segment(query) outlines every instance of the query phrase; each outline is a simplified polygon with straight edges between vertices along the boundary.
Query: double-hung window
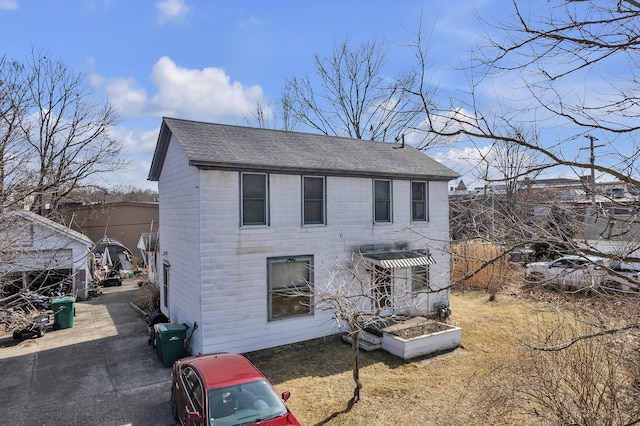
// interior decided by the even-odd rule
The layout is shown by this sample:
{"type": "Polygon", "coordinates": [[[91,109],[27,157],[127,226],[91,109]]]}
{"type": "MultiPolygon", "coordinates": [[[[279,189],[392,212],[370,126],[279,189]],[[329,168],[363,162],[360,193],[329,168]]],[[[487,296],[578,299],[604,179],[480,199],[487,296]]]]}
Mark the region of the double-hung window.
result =
{"type": "Polygon", "coordinates": [[[313,255],[281,257],[267,259],[268,293],[268,303],[269,321],[290,317],[309,314],[313,312],[313,299],[312,295],[313,285],[313,255]]]}
{"type": "Polygon", "coordinates": [[[433,261],[430,256],[428,250],[424,250],[416,250],[420,253],[427,256],[429,260],[428,262],[422,265],[416,265],[411,267],[411,286],[412,292],[429,291],[431,290],[430,283],[430,265],[433,261]]]}
{"type": "Polygon", "coordinates": [[[376,305],[374,309],[384,309],[392,307],[393,303],[392,284],[392,275],[390,269],[374,265],[373,270],[373,280],[372,293],[373,303],[376,305]]]}
{"type": "Polygon", "coordinates": [[[241,200],[242,204],[241,209],[241,223],[243,226],[258,225],[268,225],[268,180],[266,174],[243,173],[241,176],[241,200]]]}
{"type": "Polygon", "coordinates": [[[325,224],[325,179],[322,177],[314,177],[304,176],[302,181],[303,183],[303,207],[303,225],[325,224]]]}
{"type": "Polygon", "coordinates": [[[413,222],[425,221],[425,222],[429,220],[428,209],[428,187],[427,182],[411,182],[411,218],[413,222]]]}
{"type": "Polygon", "coordinates": [[[168,308],[169,306],[169,300],[168,302],[169,293],[170,269],[170,265],[167,261],[163,262],[163,303],[164,307],[168,308]]]}
{"type": "Polygon", "coordinates": [[[429,284],[429,265],[420,265],[412,267],[412,292],[426,291],[430,289],[429,284]]]}
{"type": "Polygon", "coordinates": [[[391,188],[391,180],[373,180],[374,186],[373,190],[374,194],[374,221],[378,223],[387,223],[392,221],[391,212],[392,199],[391,188]]]}

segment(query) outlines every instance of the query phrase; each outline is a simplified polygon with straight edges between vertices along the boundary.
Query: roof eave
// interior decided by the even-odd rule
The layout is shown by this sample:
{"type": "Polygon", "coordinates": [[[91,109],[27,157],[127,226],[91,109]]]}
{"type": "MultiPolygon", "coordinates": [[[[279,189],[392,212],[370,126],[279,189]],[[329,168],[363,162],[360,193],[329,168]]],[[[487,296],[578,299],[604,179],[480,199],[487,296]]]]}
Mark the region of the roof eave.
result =
{"type": "Polygon", "coordinates": [[[155,151],[147,179],[150,181],[158,181],[166,155],[171,137],[171,131],[166,123],[167,122],[163,119],[157,142],[155,151]]]}
{"type": "Polygon", "coordinates": [[[310,168],[298,167],[276,166],[256,164],[242,163],[215,162],[200,160],[191,160],[188,164],[202,170],[238,171],[243,172],[273,173],[288,174],[301,174],[348,177],[360,177],[369,178],[373,177],[417,180],[448,181],[459,178],[458,174],[414,174],[387,172],[382,171],[378,172],[363,170],[310,168]]]}

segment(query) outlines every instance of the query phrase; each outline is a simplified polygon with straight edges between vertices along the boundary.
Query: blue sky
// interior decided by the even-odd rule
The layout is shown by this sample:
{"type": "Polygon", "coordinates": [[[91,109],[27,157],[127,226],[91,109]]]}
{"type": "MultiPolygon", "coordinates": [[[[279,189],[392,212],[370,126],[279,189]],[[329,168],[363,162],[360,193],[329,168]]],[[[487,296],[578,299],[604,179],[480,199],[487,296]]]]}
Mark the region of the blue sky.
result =
{"type": "MultiPolygon", "coordinates": [[[[431,77],[442,90],[466,83],[463,74],[453,69],[479,39],[476,12],[485,17],[500,17],[506,5],[503,0],[400,0],[325,0],[317,2],[294,0],[281,1],[149,0],[96,0],[76,1],[30,0],[0,0],[0,54],[17,59],[25,58],[32,47],[41,48],[75,69],[87,74],[95,89],[96,96],[107,99],[119,109],[121,120],[113,132],[123,143],[130,163],[128,170],[108,178],[107,184],[123,184],[156,189],[156,184],[146,180],[162,116],[244,125],[258,98],[277,100],[287,78],[313,73],[313,54],[328,55],[334,43],[348,39],[355,45],[371,40],[383,41],[389,51],[389,73],[408,68],[412,52],[400,46],[410,40],[410,31],[416,31],[421,14],[424,28],[431,30],[431,77]]],[[[430,152],[464,175],[470,168],[455,160],[459,149],[452,149],[447,152],[430,152]]]]}

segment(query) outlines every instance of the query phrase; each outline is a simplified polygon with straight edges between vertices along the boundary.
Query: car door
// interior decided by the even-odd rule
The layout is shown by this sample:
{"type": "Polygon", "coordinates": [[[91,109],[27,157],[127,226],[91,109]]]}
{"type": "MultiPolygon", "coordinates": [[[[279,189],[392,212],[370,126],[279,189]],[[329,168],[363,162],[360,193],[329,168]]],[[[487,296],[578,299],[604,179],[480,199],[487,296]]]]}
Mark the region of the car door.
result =
{"type": "Polygon", "coordinates": [[[186,367],[181,371],[180,384],[184,390],[180,393],[177,399],[179,416],[180,420],[183,425],[193,426],[206,424],[206,414],[203,410],[204,404],[204,394],[203,385],[199,377],[194,369],[190,367],[186,367]],[[200,421],[196,421],[188,414],[196,412],[200,414],[200,421]]]}
{"type": "Polygon", "coordinates": [[[598,269],[597,271],[594,263],[593,265],[590,260],[581,258],[565,260],[567,261],[560,279],[560,283],[563,287],[573,289],[584,289],[594,287],[598,287],[599,283],[598,269]]]}
{"type": "Polygon", "coordinates": [[[570,259],[564,258],[560,258],[553,262],[549,266],[549,274],[547,282],[558,286],[563,286],[567,284],[570,280],[569,275],[574,272],[573,267],[572,269],[573,264],[570,259]]]}

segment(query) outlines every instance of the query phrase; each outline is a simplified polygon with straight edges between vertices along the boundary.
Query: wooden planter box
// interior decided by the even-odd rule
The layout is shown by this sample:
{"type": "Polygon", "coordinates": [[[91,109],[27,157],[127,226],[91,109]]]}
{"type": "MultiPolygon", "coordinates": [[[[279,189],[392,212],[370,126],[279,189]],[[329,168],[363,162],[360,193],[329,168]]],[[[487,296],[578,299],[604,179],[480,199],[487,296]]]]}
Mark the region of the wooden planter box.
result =
{"type": "Polygon", "coordinates": [[[406,360],[420,356],[441,352],[453,349],[460,345],[462,329],[454,326],[429,320],[423,317],[420,317],[382,329],[382,348],[392,354],[406,360]]]}

